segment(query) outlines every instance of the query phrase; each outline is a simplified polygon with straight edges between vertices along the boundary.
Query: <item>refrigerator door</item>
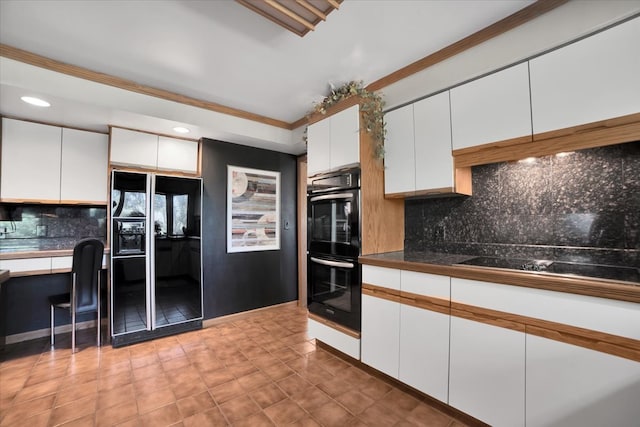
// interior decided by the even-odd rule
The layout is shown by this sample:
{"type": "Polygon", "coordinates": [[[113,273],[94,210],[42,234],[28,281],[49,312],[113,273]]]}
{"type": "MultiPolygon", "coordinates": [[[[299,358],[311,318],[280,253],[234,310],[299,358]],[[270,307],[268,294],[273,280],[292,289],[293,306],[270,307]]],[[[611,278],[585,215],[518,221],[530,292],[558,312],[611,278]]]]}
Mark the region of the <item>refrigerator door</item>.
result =
{"type": "Polygon", "coordinates": [[[152,252],[151,268],[156,284],[152,290],[152,316],[154,329],[191,321],[202,317],[201,243],[200,228],[202,183],[200,179],[157,175],[153,186],[152,213],[153,211],[152,252]]]}
{"type": "Polygon", "coordinates": [[[120,237],[121,224],[123,221],[130,222],[135,217],[135,223],[145,227],[144,233],[148,236],[147,215],[149,205],[148,198],[148,191],[150,184],[150,176],[142,173],[133,173],[114,171],[112,176],[111,211],[112,222],[111,227],[111,237],[112,247],[116,249],[112,255],[111,282],[111,324],[113,336],[151,329],[151,323],[149,294],[150,278],[147,273],[149,268],[149,261],[144,252],[148,253],[149,239],[139,241],[146,247],[140,250],[134,251],[117,250],[120,237]]]}

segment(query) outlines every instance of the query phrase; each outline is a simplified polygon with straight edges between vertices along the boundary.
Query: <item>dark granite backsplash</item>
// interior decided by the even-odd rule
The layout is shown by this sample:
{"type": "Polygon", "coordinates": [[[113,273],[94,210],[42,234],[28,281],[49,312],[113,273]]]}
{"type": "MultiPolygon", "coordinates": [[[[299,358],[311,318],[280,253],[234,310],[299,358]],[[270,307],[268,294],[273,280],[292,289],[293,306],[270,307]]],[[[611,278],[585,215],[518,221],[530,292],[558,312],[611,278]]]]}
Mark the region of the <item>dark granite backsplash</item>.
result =
{"type": "Polygon", "coordinates": [[[436,251],[495,256],[526,257],[635,266],[640,267],[640,141],[598,148],[516,162],[500,163],[472,167],[473,196],[406,200],[405,205],[405,251],[436,251]]]}
{"type": "Polygon", "coordinates": [[[35,239],[46,243],[45,241],[67,240],[73,241],[88,237],[96,237],[104,241],[106,237],[106,208],[102,207],[43,205],[19,205],[22,209],[21,220],[17,221],[0,221],[0,227],[2,231],[7,230],[0,242],[0,250],[4,247],[9,248],[27,240],[31,242],[35,239]]]}

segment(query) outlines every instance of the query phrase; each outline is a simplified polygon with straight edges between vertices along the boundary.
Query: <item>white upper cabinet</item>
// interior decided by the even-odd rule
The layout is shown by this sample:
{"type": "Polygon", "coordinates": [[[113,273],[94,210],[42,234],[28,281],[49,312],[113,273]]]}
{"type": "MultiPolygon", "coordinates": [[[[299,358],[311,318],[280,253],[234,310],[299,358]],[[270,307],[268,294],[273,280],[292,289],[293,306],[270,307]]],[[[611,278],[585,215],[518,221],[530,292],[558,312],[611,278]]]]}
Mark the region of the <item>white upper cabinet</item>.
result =
{"type": "Polygon", "coordinates": [[[158,139],[158,154],[157,165],[158,169],[167,170],[172,170],[193,173],[198,173],[198,142],[194,141],[177,139],[160,136],[158,139]]]}
{"type": "Polygon", "coordinates": [[[62,129],[59,127],[3,118],[2,123],[2,154],[0,184],[0,198],[4,201],[23,201],[58,202],[60,198],[60,165],[62,141],[62,129]]]}
{"type": "Polygon", "coordinates": [[[345,166],[359,163],[360,126],[359,105],[357,104],[308,126],[307,133],[307,175],[312,176],[322,172],[339,169],[345,166]]]}
{"type": "Polygon", "coordinates": [[[308,176],[312,176],[320,172],[330,170],[330,148],[331,126],[330,117],[326,119],[319,121],[308,126],[307,133],[307,172],[308,176]]]}
{"type": "Polygon", "coordinates": [[[330,151],[331,155],[331,161],[330,163],[331,169],[336,169],[347,165],[351,165],[359,162],[360,123],[359,110],[359,105],[357,104],[337,113],[331,117],[331,124],[330,135],[331,147],[330,151]]]}
{"type": "Polygon", "coordinates": [[[111,135],[111,143],[110,162],[115,165],[129,166],[180,172],[197,173],[199,160],[198,151],[198,142],[165,137],[147,133],[118,128],[112,128],[111,135]]]}
{"type": "Polygon", "coordinates": [[[452,154],[449,92],[446,91],[385,114],[387,134],[385,138],[385,194],[416,192],[428,190],[453,189],[454,183],[453,159],[452,154]]]}
{"type": "Polygon", "coordinates": [[[108,135],[64,128],[62,129],[63,141],[62,146],[61,169],[60,198],[62,202],[88,202],[106,204],[108,193],[108,135]]]}
{"type": "Polygon", "coordinates": [[[420,101],[414,104],[415,141],[415,180],[416,190],[454,188],[454,175],[451,136],[451,123],[449,90],[420,101]]]}
{"type": "Polygon", "coordinates": [[[640,39],[640,17],[627,22],[541,56],[530,61],[533,126],[534,134],[598,121],[640,112],[640,49],[638,43],[640,39]]]}
{"type": "Polygon", "coordinates": [[[386,130],[384,146],[385,150],[385,194],[402,193],[415,191],[415,175],[414,106],[412,104],[386,113],[384,117],[386,130]]]}
{"type": "Polygon", "coordinates": [[[520,137],[531,136],[532,132],[531,120],[528,63],[524,62],[452,89],[451,96],[452,145],[454,150],[520,137]]]}
{"type": "Polygon", "coordinates": [[[152,134],[134,131],[118,128],[112,128],[111,133],[110,162],[114,164],[126,166],[137,166],[151,168],[156,168],[158,159],[158,136],[152,134]]]}

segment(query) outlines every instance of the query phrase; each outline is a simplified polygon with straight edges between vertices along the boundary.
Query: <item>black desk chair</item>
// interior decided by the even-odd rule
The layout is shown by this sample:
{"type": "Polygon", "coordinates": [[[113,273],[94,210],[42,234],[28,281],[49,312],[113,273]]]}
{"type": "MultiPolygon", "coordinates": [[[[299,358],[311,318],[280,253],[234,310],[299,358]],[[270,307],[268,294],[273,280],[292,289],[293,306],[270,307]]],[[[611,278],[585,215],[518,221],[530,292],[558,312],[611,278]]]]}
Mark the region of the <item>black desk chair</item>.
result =
{"type": "Polygon", "coordinates": [[[55,308],[61,308],[70,311],[72,327],[72,352],[75,353],[76,324],[76,314],[91,312],[97,312],[97,346],[100,346],[101,329],[100,300],[100,271],[102,267],[102,261],[104,250],[104,244],[99,240],[90,238],[81,240],[74,248],[73,255],[71,288],[70,293],[56,295],[49,297],[51,316],[51,345],[54,346],[55,329],[54,316],[55,308]]]}

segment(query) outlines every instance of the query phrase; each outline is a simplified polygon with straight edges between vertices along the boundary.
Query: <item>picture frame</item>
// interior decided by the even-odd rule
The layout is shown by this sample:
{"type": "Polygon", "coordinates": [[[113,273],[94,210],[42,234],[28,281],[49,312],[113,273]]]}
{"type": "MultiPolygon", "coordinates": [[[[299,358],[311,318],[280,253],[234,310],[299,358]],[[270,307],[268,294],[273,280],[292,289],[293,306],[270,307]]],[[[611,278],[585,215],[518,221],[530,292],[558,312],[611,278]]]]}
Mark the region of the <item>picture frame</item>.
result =
{"type": "Polygon", "coordinates": [[[227,253],[259,251],[280,250],[280,172],[227,165],[227,253]]]}

